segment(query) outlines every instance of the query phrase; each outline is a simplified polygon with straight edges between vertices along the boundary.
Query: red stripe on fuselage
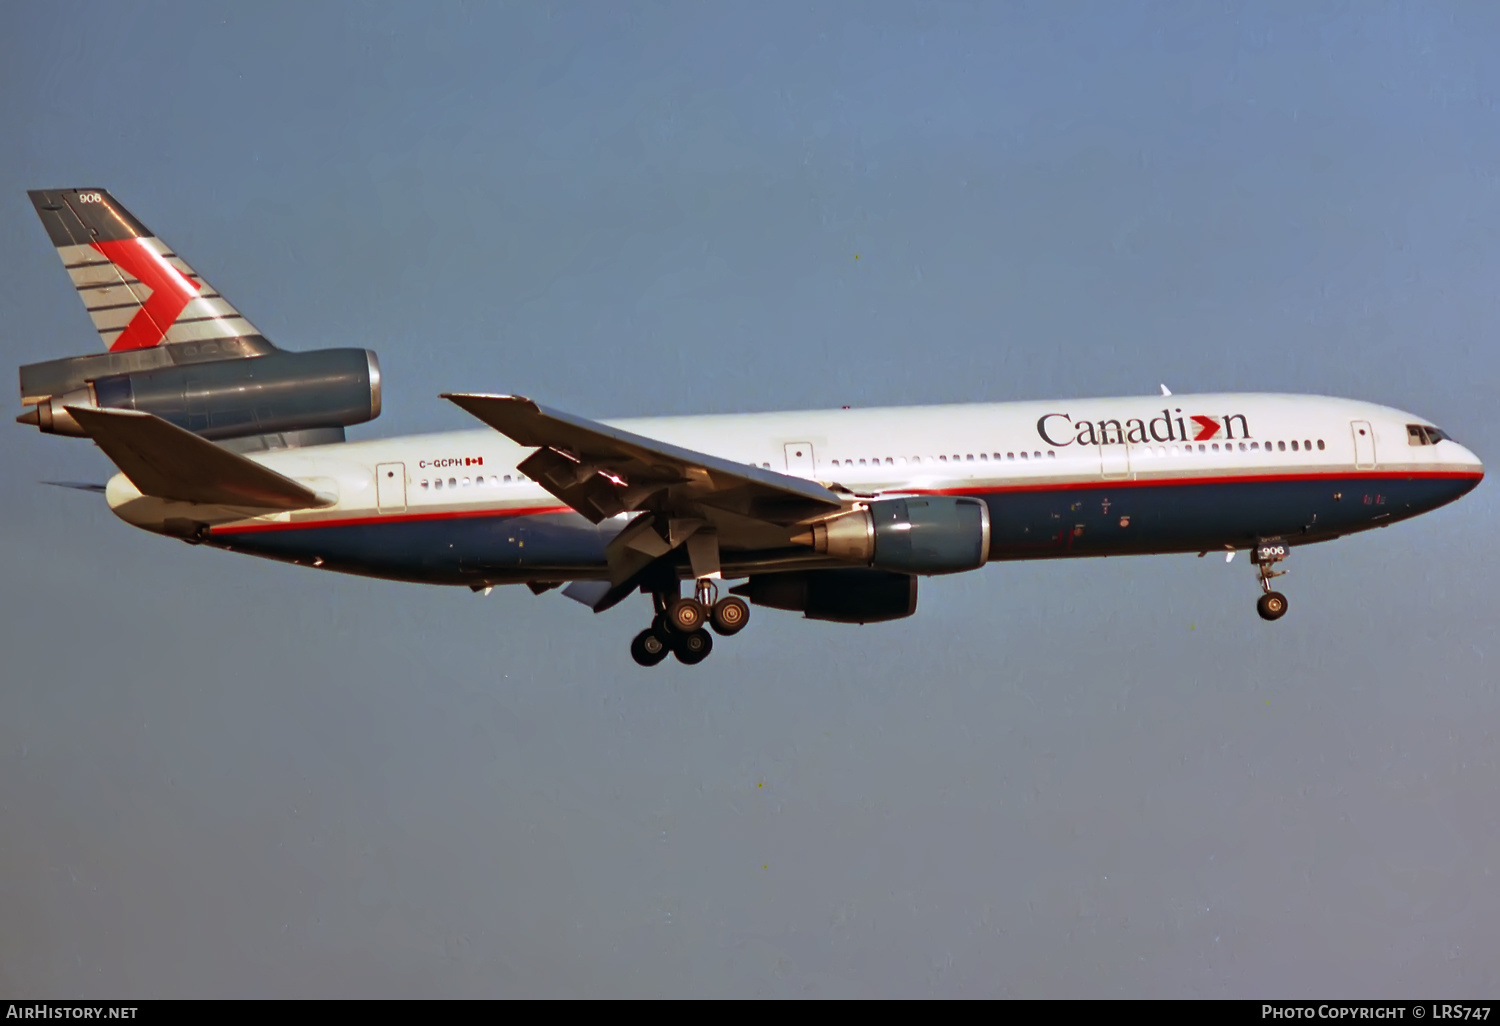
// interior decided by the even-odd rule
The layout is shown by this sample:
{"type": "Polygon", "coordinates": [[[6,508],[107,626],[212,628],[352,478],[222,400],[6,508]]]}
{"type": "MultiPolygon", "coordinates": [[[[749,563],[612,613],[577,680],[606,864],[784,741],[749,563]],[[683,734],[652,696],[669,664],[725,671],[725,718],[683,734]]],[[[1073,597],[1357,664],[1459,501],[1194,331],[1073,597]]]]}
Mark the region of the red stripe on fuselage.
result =
{"type": "Polygon", "coordinates": [[[428,513],[369,515],[355,517],[318,519],[219,526],[210,529],[211,534],[256,533],[263,532],[353,526],[375,523],[400,523],[486,517],[505,518],[575,512],[569,507],[563,506],[470,510],[453,510],[428,513]]]}
{"type": "Polygon", "coordinates": [[[891,494],[972,495],[1017,492],[1060,491],[1066,490],[1188,486],[1228,484],[1252,484],[1328,480],[1483,480],[1483,472],[1463,471],[1343,471],[1321,473],[1255,474],[1138,480],[1124,479],[1107,480],[1095,479],[1067,482],[1050,481],[1032,484],[962,487],[943,489],[891,489],[891,494]]]}
{"type": "MultiPolygon", "coordinates": [[[[982,495],[1007,493],[1150,487],[1178,487],[1223,484],[1252,484],[1325,480],[1482,480],[1484,473],[1471,471],[1342,471],[1344,472],[1243,475],[1145,480],[1111,480],[1053,481],[1030,484],[1012,484],[941,489],[889,489],[888,495],[982,495]]],[[[219,526],[211,528],[212,535],[354,526],[377,523],[396,523],[490,517],[505,518],[576,512],[566,506],[549,506],[445,511],[425,513],[391,514],[219,526]]]]}

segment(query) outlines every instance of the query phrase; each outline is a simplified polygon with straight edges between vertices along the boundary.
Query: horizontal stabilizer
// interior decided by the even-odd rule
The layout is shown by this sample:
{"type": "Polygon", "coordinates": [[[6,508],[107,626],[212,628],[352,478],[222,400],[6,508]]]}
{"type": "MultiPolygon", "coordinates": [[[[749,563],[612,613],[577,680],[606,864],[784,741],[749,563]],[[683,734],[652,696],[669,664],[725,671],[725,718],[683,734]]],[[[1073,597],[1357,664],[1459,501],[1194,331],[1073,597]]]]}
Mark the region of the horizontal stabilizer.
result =
{"type": "Polygon", "coordinates": [[[78,482],[44,481],[39,483],[77,490],[94,492],[102,494],[106,491],[107,485],[98,483],[78,482]]]}
{"type": "Polygon", "coordinates": [[[331,505],[333,501],[286,477],[150,414],[135,411],[69,406],[69,411],[81,427],[144,495],[181,502],[281,510],[303,509],[331,505]]]}

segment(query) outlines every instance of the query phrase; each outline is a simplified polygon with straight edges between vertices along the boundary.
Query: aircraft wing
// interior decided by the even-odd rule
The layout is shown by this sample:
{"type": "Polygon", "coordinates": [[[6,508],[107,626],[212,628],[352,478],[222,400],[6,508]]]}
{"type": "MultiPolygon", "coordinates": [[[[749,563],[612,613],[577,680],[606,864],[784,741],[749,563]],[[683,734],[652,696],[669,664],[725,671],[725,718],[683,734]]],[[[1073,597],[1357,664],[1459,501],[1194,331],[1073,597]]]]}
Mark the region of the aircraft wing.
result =
{"type": "Polygon", "coordinates": [[[765,524],[787,526],[841,509],[840,497],[815,482],[693,451],[544,407],[520,396],[443,394],[449,400],[523,446],[538,448],[518,469],[595,524],[623,512],[645,509],[682,517],[702,516],[704,506],[765,524]]]}
{"type": "Polygon", "coordinates": [[[128,410],[66,407],[81,427],[144,495],[183,502],[281,510],[303,509],[328,505],[332,502],[293,480],[148,413],[128,410]]]}

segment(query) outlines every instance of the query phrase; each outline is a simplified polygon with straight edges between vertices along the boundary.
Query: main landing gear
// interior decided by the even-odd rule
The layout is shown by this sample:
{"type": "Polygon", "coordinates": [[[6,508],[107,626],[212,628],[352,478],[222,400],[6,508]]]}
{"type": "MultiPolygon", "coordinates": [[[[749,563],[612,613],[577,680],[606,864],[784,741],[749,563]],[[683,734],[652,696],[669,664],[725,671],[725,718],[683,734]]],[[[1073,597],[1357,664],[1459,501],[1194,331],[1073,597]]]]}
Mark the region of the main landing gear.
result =
{"type": "Polygon", "coordinates": [[[712,580],[703,579],[696,582],[694,598],[686,598],[658,592],[652,597],[656,615],[651,626],[636,636],[631,645],[631,655],[640,666],[655,666],[673,654],[684,665],[697,665],[712,652],[713,638],[705,625],[721,636],[731,636],[744,628],[749,618],[749,605],[742,599],[733,595],[718,599],[716,584],[712,580]]]}
{"type": "Polygon", "coordinates": [[[1285,575],[1286,571],[1272,569],[1274,564],[1285,560],[1289,554],[1288,546],[1278,539],[1259,542],[1254,551],[1253,561],[1258,571],[1260,583],[1264,593],[1257,602],[1257,612],[1263,620],[1272,621],[1279,619],[1287,612],[1287,600],[1285,596],[1271,588],[1270,579],[1285,575]]]}

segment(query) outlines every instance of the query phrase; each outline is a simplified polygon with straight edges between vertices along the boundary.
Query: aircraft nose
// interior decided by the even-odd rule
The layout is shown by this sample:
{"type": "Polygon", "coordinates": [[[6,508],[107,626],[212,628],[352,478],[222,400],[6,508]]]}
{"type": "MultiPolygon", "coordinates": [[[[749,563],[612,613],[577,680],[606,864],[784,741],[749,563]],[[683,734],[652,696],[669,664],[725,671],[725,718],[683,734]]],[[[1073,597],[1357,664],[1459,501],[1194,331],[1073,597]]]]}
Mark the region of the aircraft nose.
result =
{"type": "Polygon", "coordinates": [[[1485,476],[1482,462],[1476,454],[1455,442],[1449,440],[1440,444],[1445,446],[1452,445],[1455,449],[1447,455],[1447,462],[1457,473],[1451,483],[1455,491],[1454,498],[1463,496],[1474,490],[1485,476]]]}
{"type": "Polygon", "coordinates": [[[1456,462],[1461,463],[1467,469],[1471,469],[1482,478],[1484,471],[1482,462],[1476,454],[1464,446],[1453,443],[1457,446],[1456,462]]]}

